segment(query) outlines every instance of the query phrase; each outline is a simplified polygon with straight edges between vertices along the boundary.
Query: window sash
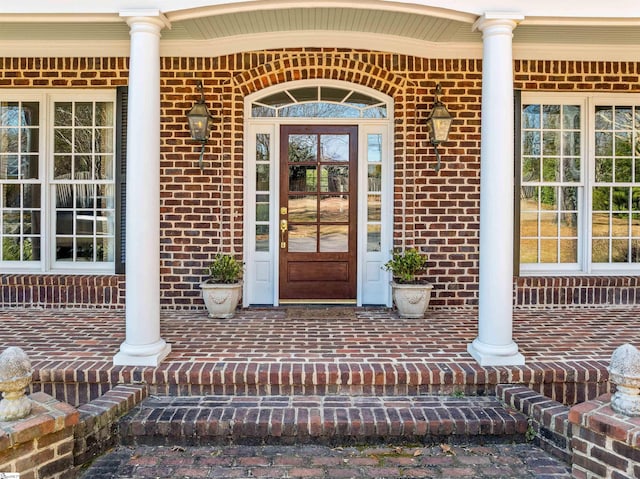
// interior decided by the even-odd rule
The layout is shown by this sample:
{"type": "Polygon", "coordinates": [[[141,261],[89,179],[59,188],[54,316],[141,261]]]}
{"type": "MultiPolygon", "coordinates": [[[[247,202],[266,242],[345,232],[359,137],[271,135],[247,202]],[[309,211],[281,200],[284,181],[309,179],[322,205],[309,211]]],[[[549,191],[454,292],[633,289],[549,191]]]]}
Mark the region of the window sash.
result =
{"type": "MultiPolygon", "coordinates": [[[[533,188],[576,188],[576,209],[564,210],[556,206],[556,213],[563,211],[571,213],[572,221],[576,223],[577,239],[577,261],[573,263],[561,263],[536,259],[536,263],[526,263],[521,260],[527,249],[526,240],[542,241],[544,237],[539,230],[528,238],[523,223],[531,212],[522,207],[517,220],[520,231],[518,238],[520,250],[519,267],[523,274],[621,274],[638,273],[640,258],[640,148],[635,147],[640,139],[640,95],[571,95],[552,93],[523,93],[520,114],[531,104],[552,105],[580,105],[582,116],[579,129],[581,138],[572,148],[563,150],[560,161],[567,159],[579,161],[580,181],[566,181],[562,173],[557,177],[545,177],[541,167],[540,178],[527,178],[527,150],[525,142],[537,130],[544,132],[544,128],[539,128],[524,118],[519,136],[522,148],[519,157],[522,177],[517,192],[533,188]],[[612,262],[612,249],[619,252],[626,247],[628,251],[627,262],[612,262]],[[597,114],[611,109],[610,117],[614,118],[608,130],[602,126],[605,122],[597,114]],[[596,248],[605,249],[608,261],[595,262],[597,254],[602,261],[602,253],[596,248]],[[618,107],[626,107],[616,121],[615,116],[618,107]],[[603,210],[603,194],[608,195],[610,200],[603,210]],[[617,137],[625,143],[616,150],[617,137]],[[622,208],[619,202],[626,198],[628,207],[622,208]],[[603,160],[609,161],[608,169],[599,164],[603,160]],[[627,118],[626,126],[620,126],[620,118],[627,118]],[[605,216],[609,225],[598,225],[595,221],[603,222],[605,216]],[[613,197],[621,198],[614,206],[613,197]],[[608,243],[606,247],[602,244],[605,239],[608,243]],[[608,143],[614,145],[607,150],[608,143]],[[608,131],[609,135],[601,134],[608,131]]],[[[544,161],[544,138],[538,138],[541,152],[534,152],[544,161]]],[[[574,134],[579,128],[572,128],[570,133],[574,134]]],[[[549,214],[540,209],[539,214],[549,214]]]]}
{"type": "MultiPolygon", "coordinates": [[[[115,156],[116,96],[114,90],[70,90],[51,92],[28,90],[11,90],[0,95],[0,102],[30,102],[39,106],[38,133],[38,146],[32,150],[37,158],[37,177],[21,180],[0,180],[0,191],[7,184],[38,185],[40,198],[38,226],[39,230],[40,256],[31,261],[0,261],[0,266],[4,272],[110,273],[114,271],[114,253],[109,253],[109,261],[95,261],[97,252],[107,241],[112,252],[115,239],[114,215],[116,210],[115,181],[116,160],[115,156]],[[56,151],[56,129],[65,125],[55,125],[55,103],[77,104],[93,108],[99,104],[110,112],[106,123],[93,118],[92,125],[80,123],[74,126],[85,138],[78,137],[76,144],[72,144],[69,152],[56,151]],[[74,232],[69,238],[92,248],[92,261],[79,261],[77,254],[74,262],[56,261],[56,216],[62,212],[71,213],[74,232]],[[73,158],[81,156],[86,163],[75,172],[70,171],[69,178],[56,177],[54,158],[65,156],[67,152],[73,158]],[[82,208],[82,204],[76,202],[61,209],[55,194],[62,189],[70,190],[77,200],[82,189],[93,192],[91,208],[82,208]],[[85,155],[80,155],[77,146],[85,144],[85,155]],[[91,234],[82,234],[90,227],[91,234]],[[104,223],[112,225],[105,229],[104,223]],[[99,171],[95,168],[102,165],[99,171]]],[[[0,229],[1,240],[7,237],[7,233],[0,229]]],[[[4,198],[0,203],[0,207],[6,210],[4,198]]],[[[21,211],[27,211],[26,207],[21,207],[21,211]]]]}

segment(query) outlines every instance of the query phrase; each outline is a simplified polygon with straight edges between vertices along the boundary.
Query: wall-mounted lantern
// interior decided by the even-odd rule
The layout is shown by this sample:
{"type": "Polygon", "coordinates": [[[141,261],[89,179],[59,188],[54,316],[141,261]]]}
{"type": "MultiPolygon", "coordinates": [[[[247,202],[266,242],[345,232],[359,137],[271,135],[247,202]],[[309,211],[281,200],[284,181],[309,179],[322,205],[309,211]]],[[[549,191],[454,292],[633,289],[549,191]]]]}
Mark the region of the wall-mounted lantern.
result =
{"type": "Polygon", "coordinates": [[[435,97],[433,109],[426,121],[431,143],[433,146],[438,160],[434,170],[439,171],[441,167],[441,161],[438,149],[439,144],[448,140],[448,138],[453,118],[445,106],[441,103],[440,98],[442,94],[442,89],[440,84],[437,84],[435,92],[435,97]]]}
{"type": "Polygon", "coordinates": [[[213,118],[210,114],[206,106],[202,81],[198,81],[197,87],[201,95],[200,99],[191,109],[187,114],[192,140],[200,142],[202,145],[199,160],[200,169],[203,170],[203,157],[205,149],[205,145],[209,138],[213,118]]]}

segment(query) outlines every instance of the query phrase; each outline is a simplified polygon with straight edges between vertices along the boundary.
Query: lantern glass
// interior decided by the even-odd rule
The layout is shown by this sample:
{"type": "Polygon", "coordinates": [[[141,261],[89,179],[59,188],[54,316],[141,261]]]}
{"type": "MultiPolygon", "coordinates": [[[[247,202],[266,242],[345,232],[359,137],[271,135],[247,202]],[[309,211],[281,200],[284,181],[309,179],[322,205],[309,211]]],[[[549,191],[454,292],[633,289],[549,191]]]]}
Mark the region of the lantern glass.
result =
{"type": "Polygon", "coordinates": [[[452,117],[444,105],[439,103],[434,106],[434,108],[427,122],[430,129],[431,141],[437,143],[447,141],[453,119],[452,117]]]}
{"type": "Polygon", "coordinates": [[[187,115],[188,118],[191,135],[194,140],[204,142],[208,140],[211,117],[205,104],[203,103],[197,103],[192,108],[187,115]]]}

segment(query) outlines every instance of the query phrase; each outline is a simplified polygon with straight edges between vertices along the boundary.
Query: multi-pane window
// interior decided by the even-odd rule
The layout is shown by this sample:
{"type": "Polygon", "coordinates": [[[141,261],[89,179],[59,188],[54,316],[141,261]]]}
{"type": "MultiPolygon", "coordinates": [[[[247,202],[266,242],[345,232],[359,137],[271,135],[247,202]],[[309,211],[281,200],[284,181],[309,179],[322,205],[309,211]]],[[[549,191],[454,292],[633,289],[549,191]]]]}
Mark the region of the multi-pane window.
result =
{"type": "Polygon", "coordinates": [[[625,105],[596,105],[595,110],[595,159],[593,175],[591,220],[592,224],[591,256],[593,263],[605,263],[627,264],[640,263],[640,137],[640,107],[625,105]]]}
{"type": "Polygon", "coordinates": [[[13,263],[40,261],[42,228],[41,223],[41,185],[39,165],[40,137],[40,103],[31,101],[0,101],[0,240],[1,244],[0,261],[13,263]]]}
{"type": "Polygon", "coordinates": [[[640,109],[640,99],[615,97],[575,95],[571,97],[523,94],[521,113],[520,260],[522,271],[624,272],[638,268],[640,260],[640,109]]]}
{"type": "Polygon", "coordinates": [[[29,94],[29,100],[0,100],[0,187],[2,194],[0,201],[2,254],[0,261],[7,268],[46,271],[104,271],[113,269],[115,256],[115,95],[111,92],[93,92],[89,94],[57,93],[29,94]]]}
{"type": "Polygon", "coordinates": [[[112,262],[114,258],[115,211],[114,194],[114,102],[54,102],[54,118],[53,179],[55,202],[55,260],[67,262],[112,262]]]}
{"type": "Polygon", "coordinates": [[[582,190],[581,171],[581,109],[579,105],[538,103],[522,105],[522,132],[521,193],[520,201],[521,219],[520,227],[521,237],[520,255],[522,263],[551,264],[575,264],[578,260],[578,197],[582,190]]]}

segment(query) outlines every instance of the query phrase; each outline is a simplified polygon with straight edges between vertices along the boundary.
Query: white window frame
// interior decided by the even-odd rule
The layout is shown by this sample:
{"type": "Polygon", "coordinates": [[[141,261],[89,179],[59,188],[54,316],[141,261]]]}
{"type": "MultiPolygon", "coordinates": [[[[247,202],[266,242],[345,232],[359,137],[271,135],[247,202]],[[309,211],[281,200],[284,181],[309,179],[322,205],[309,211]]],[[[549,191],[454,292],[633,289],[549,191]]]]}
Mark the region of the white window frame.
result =
{"type": "MultiPolygon", "coordinates": [[[[116,186],[115,172],[116,166],[116,129],[117,125],[116,106],[116,89],[103,90],[72,89],[56,90],[13,89],[0,92],[0,101],[6,102],[19,101],[40,102],[39,151],[38,169],[41,188],[41,248],[39,261],[0,261],[0,268],[4,273],[29,274],[51,273],[56,274],[115,274],[116,253],[112,262],[76,262],[56,261],[55,256],[55,207],[55,185],[53,181],[54,157],[54,102],[113,102],[114,122],[113,149],[114,153],[113,168],[113,183],[114,205],[117,200],[115,192],[116,186]]],[[[118,236],[114,234],[114,243],[118,236]]]]}
{"type": "MultiPolygon", "coordinates": [[[[595,183],[594,171],[595,157],[595,106],[640,106],[640,94],[572,93],[542,92],[522,92],[520,114],[524,105],[533,104],[560,105],[580,105],[582,109],[581,116],[581,134],[580,157],[581,179],[578,190],[578,263],[557,264],[543,263],[520,263],[520,275],[525,276],[554,275],[637,275],[640,271],[640,263],[633,264],[615,263],[595,263],[591,262],[592,246],[592,189],[595,183]]],[[[522,142],[522,131],[516,141],[522,142]]],[[[521,167],[522,158],[518,162],[518,167],[521,167]]],[[[519,190],[515,192],[519,199],[520,194],[519,190]]]]}

